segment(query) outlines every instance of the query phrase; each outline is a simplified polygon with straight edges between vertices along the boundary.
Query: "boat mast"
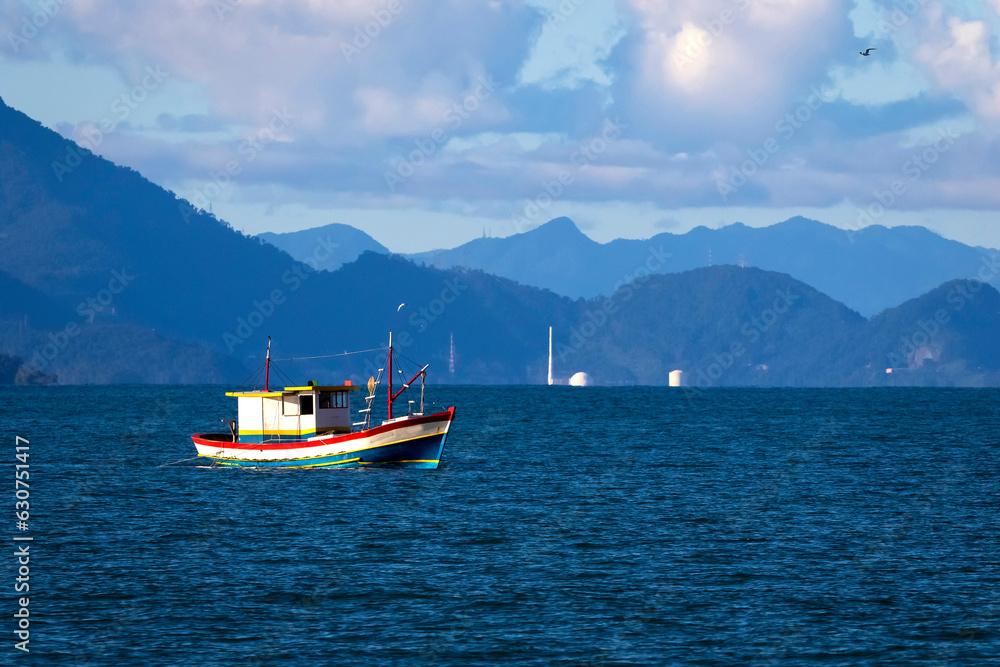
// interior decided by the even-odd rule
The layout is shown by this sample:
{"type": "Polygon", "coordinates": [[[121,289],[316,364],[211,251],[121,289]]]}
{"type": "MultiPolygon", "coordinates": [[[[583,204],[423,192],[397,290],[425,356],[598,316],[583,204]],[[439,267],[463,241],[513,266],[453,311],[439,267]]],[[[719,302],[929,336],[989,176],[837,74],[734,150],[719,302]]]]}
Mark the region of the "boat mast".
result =
{"type": "Polygon", "coordinates": [[[390,389],[390,400],[395,401],[403,392],[409,388],[411,384],[419,378],[423,378],[426,374],[426,369],[430,366],[427,364],[418,371],[408,382],[404,383],[400,390],[394,394],[391,393],[391,386],[390,389]]]}
{"type": "Polygon", "coordinates": [[[271,338],[272,337],[268,336],[268,340],[266,357],[265,372],[265,386],[264,391],[267,392],[269,391],[269,376],[270,356],[270,352],[271,338]]]}
{"type": "Polygon", "coordinates": [[[409,381],[404,383],[399,391],[394,394],[392,382],[392,353],[393,349],[392,344],[392,334],[390,331],[389,340],[389,348],[387,365],[388,377],[387,412],[387,420],[392,420],[392,407],[393,403],[416,379],[421,378],[425,375],[426,369],[430,366],[428,364],[421,368],[409,381]]]}
{"type": "Polygon", "coordinates": [[[388,388],[387,411],[387,420],[392,420],[392,405],[394,398],[392,388],[393,371],[392,366],[392,332],[389,333],[388,358],[387,364],[388,376],[388,388]]]}

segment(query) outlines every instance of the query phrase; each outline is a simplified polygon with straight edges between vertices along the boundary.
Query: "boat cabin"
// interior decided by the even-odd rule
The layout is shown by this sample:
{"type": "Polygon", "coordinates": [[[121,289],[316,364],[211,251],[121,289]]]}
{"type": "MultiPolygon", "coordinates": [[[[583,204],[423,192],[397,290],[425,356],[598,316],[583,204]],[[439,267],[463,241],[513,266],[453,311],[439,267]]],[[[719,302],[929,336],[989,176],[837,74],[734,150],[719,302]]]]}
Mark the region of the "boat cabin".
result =
{"type": "Polygon", "coordinates": [[[351,391],[361,389],[347,381],[341,386],[318,386],[311,383],[304,387],[287,387],[279,391],[226,392],[227,396],[238,397],[238,441],[249,443],[269,443],[301,441],[306,439],[351,432],[351,420],[349,396],[351,391]]]}

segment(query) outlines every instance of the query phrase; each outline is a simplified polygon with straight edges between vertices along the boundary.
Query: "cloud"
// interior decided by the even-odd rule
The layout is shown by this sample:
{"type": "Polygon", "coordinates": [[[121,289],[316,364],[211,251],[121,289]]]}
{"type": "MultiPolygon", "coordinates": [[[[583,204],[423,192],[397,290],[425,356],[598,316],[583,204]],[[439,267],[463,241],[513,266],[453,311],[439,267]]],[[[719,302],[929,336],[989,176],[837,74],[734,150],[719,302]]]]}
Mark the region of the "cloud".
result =
{"type": "Polygon", "coordinates": [[[995,120],[1000,118],[1000,65],[993,58],[990,47],[990,33],[986,22],[982,20],[964,21],[956,16],[947,16],[939,5],[928,12],[928,23],[925,42],[915,50],[915,59],[932,77],[939,88],[968,101],[970,108],[984,119],[995,120]]]}
{"type": "Polygon", "coordinates": [[[962,100],[980,119],[994,122],[1000,115],[1000,65],[992,54],[991,43],[996,40],[997,12],[999,1],[960,3],[945,3],[928,0],[912,0],[902,3],[866,0],[864,27],[860,32],[888,43],[901,62],[917,68],[931,84],[934,93],[962,100]]]}
{"type": "Polygon", "coordinates": [[[632,38],[630,58],[634,71],[629,90],[635,120],[654,126],[669,127],[674,135],[694,133],[702,137],[737,136],[775,116],[791,97],[822,81],[832,53],[841,47],[848,33],[845,2],[836,0],[683,0],[666,5],[653,0],[630,0],[635,28],[632,38]]]}
{"type": "Polygon", "coordinates": [[[224,131],[226,127],[216,117],[204,114],[192,114],[178,115],[164,112],[159,114],[156,119],[157,128],[168,132],[193,133],[207,133],[224,131]]]}
{"type": "Polygon", "coordinates": [[[360,87],[355,93],[355,99],[362,112],[362,125],[367,132],[379,136],[402,136],[427,135],[450,126],[449,130],[469,132],[473,128],[495,125],[509,119],[509,113],[497,96],[499,83],[484,72],[480,72],[474,79],[474,73],[469,74],[470,85],[463,90],[455,80],[435,73],[428,77],[418,89],[408,94],[400,94],[387,87],[360,87]]]}
{"type": "Polygon", "coordinates": [[[92,0],[67,3],[58,17],[38,39],[57,49],[114,67],[129,81],[151,63],[163,67],[178,79],[196,83],[209,95],[212,113],[227,122],[253,127],[283,106],[294,107],[299,117],[298,131],[356,139],[369,126],[379,138],[395,122],[372,107],[374,103],[417,104],[417,113],[428,113],[446,103],[444,97],[460,95],[476,77],[484,74],[511,81],[530,46],[529,37],[542,18],[535,12],[515,2],[468,3],[450,0],[428,4],[398,0],[352,0],[348,2],[229,0],[166,0],[154,3],[122,3],[111,0],[92,0]]]}
{"type": "MultiPolygon", "coordinates": [[[[6,52],[0,66],[8,92],[11,71],[20,68],[19,88],[37,87],[36,109],[56,109],[45,120],[74,138],[109,114],[113,101],[141,80],[146,67],[162,67],[171,77],[101,142],[98,151],[189,197],[230,160],[242,160],[240,147],[282,109],[293,119],[249,162],[215,203],[271,208],[291,200],[305,207],[396,211],[439,210],[443,204],[506,220],[568,169],[574,177],[557,198],[566,211],[621,201],[657,210],[656,221],[676,207],[824,207],[848,200],[863,202],[898,176],[907,160],[926,147],[919,134],[944,122],[963,122],[962,136],[897,204],[899,211],[927,206],[998,207],[994,178],[999,145],[989,128],[1000,112],[1000,78],[991,50],[1000,0],[956,7],[932,0],[635,0],[546,0],[481,2],[390,0],[164,0],[154,3],[73,0],[19,53],[6,52]],[[727,202],[719,197],[717,182],[756,157],[770,137],[780,144],[727,202]],[[599,135],[606,119],[619,119],[628,128],[581,169],[579,150],[599,135]],[[403,182],[387,187],[386,175],[410,159],[419,162],[403,182]],[[73,75],[35,83],[44,61],[73,75]],[[818,89],[834,93],[817,108],[802,109],[818,89]],[[876,59],[857,56],[860,46],[877,45],[876,59]],[[786,133],[789,113],[798,125],[786,133]],[[43,87],[62,92],[42,96],[43,87]]],[[[11,27],[34,5],[0,0],[11,27]]]]}

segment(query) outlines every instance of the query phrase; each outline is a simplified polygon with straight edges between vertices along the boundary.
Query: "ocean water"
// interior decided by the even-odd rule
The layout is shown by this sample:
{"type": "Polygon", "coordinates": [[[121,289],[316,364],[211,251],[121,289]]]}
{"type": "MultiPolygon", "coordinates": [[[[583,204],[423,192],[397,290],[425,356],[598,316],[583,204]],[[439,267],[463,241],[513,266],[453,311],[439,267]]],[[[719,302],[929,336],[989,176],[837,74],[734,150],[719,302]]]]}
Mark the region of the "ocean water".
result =
{"type": "Polygon", "coordinates": [[[117,387],[0,388],[7,474],[13,477],[15,435],[30,440],[30,521],[27,533],[15,528],[11,493],[8,535],[31,535],[30,657],[14,649],[16,559],[4,556],[3,664],[82,665],[998,665],[1000,656],[1000,392],[991,390],[891,389],[841,390],[715,389],[694,394],[665,388],[428,387],[428,400],[458,409],[440,470],[281,470],[213,469],[185,459],[195,456],[189,433],[219,430],[236,409],[221,387],[117,387]]]}

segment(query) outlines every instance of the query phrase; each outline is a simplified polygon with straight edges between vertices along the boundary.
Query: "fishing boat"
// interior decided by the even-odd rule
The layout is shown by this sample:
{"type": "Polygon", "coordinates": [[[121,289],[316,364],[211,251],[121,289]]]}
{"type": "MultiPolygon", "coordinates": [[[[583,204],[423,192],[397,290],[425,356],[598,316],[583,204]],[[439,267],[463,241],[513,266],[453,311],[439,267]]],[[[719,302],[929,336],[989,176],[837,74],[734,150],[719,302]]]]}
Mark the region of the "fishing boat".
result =
{"type": "Polygon", "coordinates": [[[393,346],[390,332],[386,366],[363,387],[353,385],[350,380],[337,385],[318,385],[310,381],[306,386],[289,386],[276,391],[269,388],[271,362],[269,337],[265,363],[263,390],[226,392],[226,396],[237,398],[238,420],[221,420],[229,425],[229,433],[204,433],[191,435],[199,456],[224,466],[267,467],[365,467],[377,466],[435,469],[439,465],[449,429],[455,414],[455,406],[434,414],[424,414],[424,386],[427,364],[397,391],[393,391],[393,346]],[[419,378],[421,382],[419,411],[394,417],[393,404],[419,378]],[[373,425],[372,411],[384,369],[387,380],[386,419],[373,425]],[[350,401],[351,393],[367,388],[366,407],[358,411],[364,418],[352,423],[350,401]]]}

